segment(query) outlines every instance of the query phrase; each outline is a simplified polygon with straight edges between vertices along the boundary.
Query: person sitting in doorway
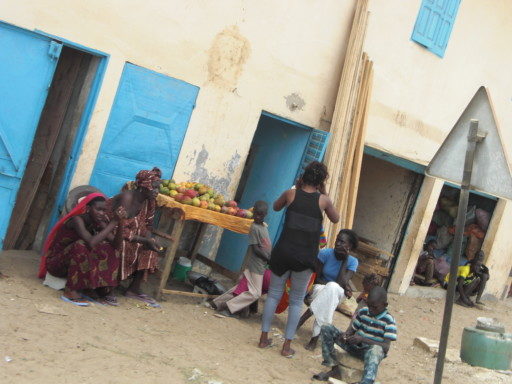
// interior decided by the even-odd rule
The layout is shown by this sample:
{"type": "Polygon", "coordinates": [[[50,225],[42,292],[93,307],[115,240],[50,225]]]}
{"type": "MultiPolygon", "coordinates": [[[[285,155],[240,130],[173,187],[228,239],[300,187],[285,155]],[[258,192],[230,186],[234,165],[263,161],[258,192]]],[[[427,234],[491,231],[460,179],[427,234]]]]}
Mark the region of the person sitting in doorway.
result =
{"type": "Polygon", "coordinates": [[[113,243],[120,242],[120,230],[114,235],[116,227],[121,223],[127,214],[122,208],[118,209],[110,222],[106,216],[105,195],[98,193],[92,193],[87,196],[68,214],[60,220],[52,229],[43,247],[43,255],[40,268],[40,276],[44,276],[47,270],[52,276],[66,278],[66,285],[61,299],[79,306],[86,306],[90,305],[87,295],[104,304],[117,305],[116,297],[110,294],[113,287],[118,285],[118,277],[119,260],[113,243]]]}
{"type": "Polygon", "coordinates": [[[156,270],[158,262],[157,252],[164,250],[152,236],[152,228],[156,205],[156,199],[162,175],[160,169],[155,167],[151,170],[141,170],[136,176],[136,189],[126,190],[107,201],[107,214],[112,218],[119,207],[124,207],[127,213],[127,217],[120,226],[122,230],[122,243],[120,247],[120,281],[133,278],[125,293],[126,297],[142,301],[153,307],[159,307],[158,303],[152,298],[141,291],[141,283],[147,280],[148,274],[156,270]]]}
{"type": "Polygon", "coordinates": [[[364,361],[363,378],[358,384],[374,384],[380,363],[387,355],[391,342],[397,340],[397,329],[395,320],[387,310],[387,293],[385,289],[379,286],[372,289],[368,296],[367,307],[361,308],[346,332],[342,332],[330,324],[321,327],[323,366],[332,367],[330,371],[314,375],[313,379],[327,382],[330,377],[341,380],[341,369],[336,357],[334,346],[336,344],[353,356],[364,361]]]}
{"type": "Polygon", "coordinates": [[[420,254],[417,265],[415,269],[415,274],[412,281],[416,284],[424,286],[439,286],[439,282],[436,278],[435,262],[436,258],[434,254],[434,250],[437,249],[437,241],[431,238],[424,246],[424,251],[420,254]]]}
{"type": "MultiPolygon", "coordinates": [[[[255,201],[253,212],[253,217],[254,221],[251,226],[248,237],[248,246],[245,261],[245,268],[243,274],[243,281],[247,281],[247,289],[243,290],[240,283],[212,301],[212,305],[219,311],[226,316],[230,316],[244,310],[244,315],[248,314],[249,306],[257,301],[261,297],[266,269],[271,253],[271,246],[270,237],[267,226],[264,220],[268,212],[268,204],[263,201],[255,201]]],[[[270,273],[268,270],[267,274],[268,286],[270,278],[270,273]]]]}
{"type": "Polygon", "coordinates": [[[354,231],[347,229],[342,229],[337,236],[334,248],[327,248],[320,251],[318,255],[317,266],[317,277],[311,293],[307,301],[310,301],[310,306],[304,313],[299,322],[299,328],[314,314],[315,318],[312,336],[305,348],[309,350],[314,350],[317,345],[321,326],[325,324],[331,324],[334,313],[339,305],[344,299],[352,297],[352,291],[350,285],[350,281],[358,267],[358,259],[348,253],[358,247],[358,236],[354,231]]]}
{"type": "MultiPolygon", "coordinates": [[[[467,307],[474,307],[475,303],[469,298],[476,295],[476,304],[483,304],[481,298],[486,286],[486,284],[490,277],[489,270],[483,263],[484,256],[484,252],[480,250],[476,255],[474,259],[468,262],[466,265],[458,267],[457,283],[456,290],[459,296],[455,302],[460,305],[467,307]]],[[[445,279],[445,288],[447,287],[450,275],[448,274],[445,279]]]]}

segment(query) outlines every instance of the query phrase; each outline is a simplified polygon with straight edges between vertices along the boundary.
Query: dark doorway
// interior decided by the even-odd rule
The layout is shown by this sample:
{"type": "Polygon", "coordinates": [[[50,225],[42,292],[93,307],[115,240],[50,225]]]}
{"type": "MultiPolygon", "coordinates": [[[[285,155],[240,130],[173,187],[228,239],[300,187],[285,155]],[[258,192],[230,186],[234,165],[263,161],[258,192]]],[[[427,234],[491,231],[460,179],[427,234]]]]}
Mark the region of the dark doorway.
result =
{"type": "Polygon", "coordinates": [[[38,126],[25,173],[22,180],[4,243],[4,249],[40,249],[56,199],[79,129],[81,121],[101,58],[69,47],[64,46],[61,53],[38,126]]]}

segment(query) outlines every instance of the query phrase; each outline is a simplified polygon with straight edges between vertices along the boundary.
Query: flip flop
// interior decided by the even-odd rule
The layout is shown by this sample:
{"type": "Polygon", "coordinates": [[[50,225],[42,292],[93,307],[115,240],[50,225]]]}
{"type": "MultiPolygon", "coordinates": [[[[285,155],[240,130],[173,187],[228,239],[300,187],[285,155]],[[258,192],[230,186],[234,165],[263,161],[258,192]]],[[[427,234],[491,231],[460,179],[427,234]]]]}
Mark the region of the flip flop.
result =
{"type": "Polygon", "coordinates": [[[60,298],[64,301],[70,303],[74,305],[83,307],[88,306],[90,306],[90,303],[86,301],[87,302],[79,301],[76,300],[82,300],[80,299],[72,299],[67,297],[63,295],[61,295],[60,298]]]}
{"type": "Polygon", "coordinates": [[[94,299],[91,297],[82,293],[81,296],[86,300],[95,304],[102,305],[106,305],[98,300],[100,299],[94,299]]]}
{"type": "Polygon", "coordinates": [[[154,308],[160,308],[161,306],[154,299],[147,295],[142,293],[140,294],[136,294],[128,291],[125,294],[126,297],[138,300],[143,302],[154,308]]]}
{"type": "Polygon", "coordinates": [[[103,297],[103,299],[107,305],[114,306],[119,306],[119,304],[117,300],[117,297],[113,295],[107,295],[103,297]]]}
{"type": "Polygon", "coordinates": [[[273,347],[274,345],[273,339],[268,339],[268,343],[269,342],[266,346],[262,347],[257,346],[261,349],[267,349],[273,347]]]}
{"type": "Polygon", "coordinates": [[[312,379],[315,380],[327,382],[329,378],[329,375],[327,373],[323,372],[322,373],[316,374],[312,376],[312,379]]]}
{"type": "Polygon", "coordinates": [[[230,311],[226,309],[227,310],[223,310],[219,312],[219,314],[225,317],[230,318],[237,318],[237,315],[231,313],[230,311]]]}

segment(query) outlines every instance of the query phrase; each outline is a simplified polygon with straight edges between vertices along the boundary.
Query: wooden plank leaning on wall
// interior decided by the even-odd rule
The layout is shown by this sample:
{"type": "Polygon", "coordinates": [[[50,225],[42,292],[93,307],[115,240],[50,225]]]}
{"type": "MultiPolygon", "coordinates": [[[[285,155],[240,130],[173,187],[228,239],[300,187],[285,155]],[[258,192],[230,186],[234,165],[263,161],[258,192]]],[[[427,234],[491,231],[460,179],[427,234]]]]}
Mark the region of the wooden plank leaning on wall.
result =
{"type": "Polygon", "coordinates": [[[333,246],[338,231],[342,228],[350,228],[353,222],[361,162],[364,146],[365,130],[373,76],[373,64],[363,50],[363,45],[366,33],[368,20],[368,0],[359,0],[357,3],[345,58],[330,131],[331,139],[325,159],[330,175],[327,181],[327,190],[336,208],[341,214],[340,223],[334,224],[329,222],[325,223],[325,230],[328,237],[329,246],[333,246]]]}

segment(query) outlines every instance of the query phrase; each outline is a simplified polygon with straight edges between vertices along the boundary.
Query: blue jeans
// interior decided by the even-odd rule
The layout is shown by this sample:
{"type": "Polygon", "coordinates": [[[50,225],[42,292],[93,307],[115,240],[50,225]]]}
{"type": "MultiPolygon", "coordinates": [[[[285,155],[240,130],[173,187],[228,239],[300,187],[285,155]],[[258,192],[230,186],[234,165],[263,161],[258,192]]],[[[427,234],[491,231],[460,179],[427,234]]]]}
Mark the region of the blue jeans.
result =
{"type": "Polygon", "coordinates": [[[287,271],[282,276],[278,276],[272,273],[268,292],[263,313],[261,332],[269,332],[276,308],[280,301],[284,291],[286,280],[290,277],[291,285],[289,295],[289,300],[288,317],[285,332],[285,338],[291,340],[294,338],[300,317],[304,298],[306,293],[308,284],[312,274],[310,269],[301,272],[287,271]]]}
{"type": "Polygon", "coordinates": [[[367,344],[363,343],[359,345],[354,345],[343,343],[339,338],[341,333],[334,325],[325,325],[321,327],[322,349],[322,355],[324,360],[321,364],[332,367],[340,364],[336,360],[334,344],[336,344],[353,356],[364,361],[364,366],[363,377],[359,384],[373,384],[376,378],[379,365],[386,355],[382,346],[367,344]]]}

